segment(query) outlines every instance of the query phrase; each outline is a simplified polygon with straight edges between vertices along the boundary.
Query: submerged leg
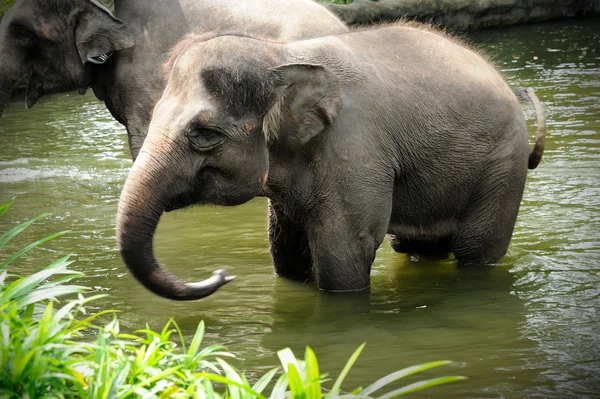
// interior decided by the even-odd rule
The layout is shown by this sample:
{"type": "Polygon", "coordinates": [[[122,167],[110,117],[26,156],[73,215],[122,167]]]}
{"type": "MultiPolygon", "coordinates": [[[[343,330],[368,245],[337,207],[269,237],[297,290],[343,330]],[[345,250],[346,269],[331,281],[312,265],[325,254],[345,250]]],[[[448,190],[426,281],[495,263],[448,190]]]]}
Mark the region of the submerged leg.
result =
{"type": "MultiPolygon", "coordinates": [[[[391,209],[391,202],[379,204],[374,200],[368,210],[352,207],[344,209],[343,205],[336,204],[324,205],[321,209],[327,210],[315,214],[312,223],[307,224],[307,231],[313,262],[313,270],[319,289],[332,292],[339,292],[360,291],[369,288],[371,267],[376,255],[376,251],[384,239],[389,222],[389,216],[391,209]]],[[[346,203],[350,201],[349,195],[345,199],[346,203]]]]}
{"type": "Polygon", "coordinates": [[[526,174],[526,169],[515,164],[513,170],[505,171],[504,167],[497,170],[491,168],[487,170],[490,175],[490,181],[494,183],[493,188],[488,186],[481,190],[481,194],[477,197],[473,208],[460,223],[456,233],[453,237],[451,244],[451,248],[457,258],[461,263],[484,264],[495,262],[505,255],[510,242],[517,217],[522,197],[526,174]]]}
{"type": "Polygon", "coordinates": [[[269,199],[268,232],[270,247],[270,252],[272,257],[275,273],[280,276],[299,281],[306,281],[312,279],[312,268],[311,255],[307,237],[305,230],[300,226],[289,219],[282,211],[280,207],[273,201],[269,199]]]}

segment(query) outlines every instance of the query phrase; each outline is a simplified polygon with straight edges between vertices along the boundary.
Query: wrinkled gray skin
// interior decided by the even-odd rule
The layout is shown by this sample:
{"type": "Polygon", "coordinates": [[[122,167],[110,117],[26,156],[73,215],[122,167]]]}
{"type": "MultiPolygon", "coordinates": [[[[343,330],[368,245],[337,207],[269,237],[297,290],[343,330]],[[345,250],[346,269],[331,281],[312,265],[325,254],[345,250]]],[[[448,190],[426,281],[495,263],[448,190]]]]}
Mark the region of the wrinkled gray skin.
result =
{"type": "Polygon", "coordinates": [[[154,111],[149,134],[125,184],[117,215],[117,239],[129,267],[153,279],[156,293],[176,299],[192,299],[193,286],[163,272],[153,255],[152,239],[162,211],[196,204],[239,205],[261,194],[273,200],[270,230],[272,255],[286,262],[275,262],[276,272],[287,277],[314,277],[320,289],[328,291],[361,291],[370,286],[370,270],[376,251],[388,233],[394,249],[401,252],[453,253],[461,262],[481,264],[497,261],[505,254],[515,224],[530,159],[534,168],[541,158],[545,134],[543,110],[538,108],[538,139],[532,152],[528,146],[528,134],[520,103],[497,71],[476,53],[440,35],[404,24],[291,43],[286,45],[239,37],[190,38],[179,44],[173,57],[168,84],[154,111]]]}
{"type": "MultiPolygon", "coordinates": [[[[27,103],[30,108],[44,95],[74,90],[82,91],[91,86],[98,98],[104,101],[111,114],[127,128],[132,158],[136,158],[146,135],[153,107],[161,95],[165,86],[162,67],[171,48],[184,34],[212,32],[254,36],[285,41],[347,31],[346,27],[332,14],[320,5],[310,0],[115,0],[116,19],[99,4],[89,0],[18,0],[3,18],[0,27],[0,114],[2,115],[16,82],[27,74],[31,75],[27,92],[27,103]],[[111,58],[103,65],[92,65],[87,59],[114,51],[111,58]]],[[[220,270],[214,277],[195,287],[193,297],[200,298],[213,292],[228,280],[220,270]]],[[[159,289],[143,273],[133,268],[132,273],[153,292],[159,289]]]]}

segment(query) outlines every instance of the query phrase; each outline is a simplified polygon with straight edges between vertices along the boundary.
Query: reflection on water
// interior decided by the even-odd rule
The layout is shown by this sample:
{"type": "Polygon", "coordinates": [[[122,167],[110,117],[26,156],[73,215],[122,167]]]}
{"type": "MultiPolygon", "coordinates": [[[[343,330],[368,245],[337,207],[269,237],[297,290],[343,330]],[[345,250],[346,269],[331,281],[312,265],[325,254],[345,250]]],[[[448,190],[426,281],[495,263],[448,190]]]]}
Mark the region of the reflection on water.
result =
{"type": "Polygon", "coordinates": [[[421,397],[511,397],[592,397],[600,392],[600,327],[597,319],[600,306],[600,164],[600,23],[590,21],[477,32],[470,37],[496,60],[513,86],[533,86],[546,107],[550,135],[542,165],[530,174],[511,248],[499,267],[481,269],[459,268],[450,260],[431,261],[394,254],[386,243],[377,253],[371,295],[353,296],[323,294],[311,287],[276,278],[272,273],[265,230],[266,202],[260,198],[237,208],[204,207],[168,214],[160,222],[156,240],[157,255],[174,273],[194,281],[206,278],[213,269],[224,267],[240,277],[210,298],[196,303],[175,303],[152,296],[130,278],[119,259],[114,238],[114,221],[118,196],[130,165],[124,130],[92,96],[62,95],[43,100],[32,110],[26,111],[21,101],[12,103],[0,121],[0,203],[18,195],[17,203],[2,220],[2,229],[42,212],[52,213],[43,225],[37,225],[14,243],[9,251],[49,232],[71,229],[72,233],[32,253],[12,271],[26,273],[65,253],[73,253],[85,275],[84,283],[110,296],[96,304],[101,308],[119,308],[124,327],[134,329],[147,323],[156,328],[174,316],[189,337],[200,319],[208,323],[207,339],[224,343],[240,357],[240,365],[254,372],[276,363],[274,351],[289,345],[300,354],[305,344],[312,345],[326,370],[339,370],[353,350],[364,340],[369,344],[348,379],[355,385],[364,384],[394,369],[430,360],[451,359],[457,362],[444,372],[468,375],[469,382],[430,390],[421,397]]]}

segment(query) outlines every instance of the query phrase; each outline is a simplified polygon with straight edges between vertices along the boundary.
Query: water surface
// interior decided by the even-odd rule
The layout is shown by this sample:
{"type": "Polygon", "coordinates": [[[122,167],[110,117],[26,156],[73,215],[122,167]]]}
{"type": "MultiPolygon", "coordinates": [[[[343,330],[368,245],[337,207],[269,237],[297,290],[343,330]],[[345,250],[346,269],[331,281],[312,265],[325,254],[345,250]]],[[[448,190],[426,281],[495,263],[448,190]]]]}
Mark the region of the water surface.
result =
{"type": "Polygon", "coordinates": [[[512,244],[500,266],[480,269],[458,268],[452,259],[433,261],[395,254],[386,242],[379,251],[373,268],[371,296],[327,295],[316,289],[273,276],[266,235],[266,203],[262,198],[236,208],[203,207],[171,213],[162,218],[156,237],[157,256],[177,275],[194,281],[206,278],[212,270],[224,267],[240,277],[208,299],[192,303],[177,303],[157,298],[143,289],[128,275],[118,255],[113,234],[117,199],[131,164],[124,129],[93,96],[61,95],[42,100],[33,110],[26,110],[21,100],[11,103],[0,123],[0,202],[19,197],[10,212],[1,219],[1,230],[45,211],[52,215],[13,243],[9,252],[37,237],[61,230],[72,229],[70,234],[43,247],[15,265],[13,272],[30,273],[62,255],[70,252],[77,261],[74,267],[85,272],[84,284],[110,295],[97,303],[98,309],[117,308],[125,328],[161,327],[169,317],[174,317],[189,337],[201,319],[208,323],[208,340],[225,344],[240,357],[239,366],[253,373],[276,364],[275,351],[289,345],[299,354],[307,343],[317,352],[323,370],[338,372],[352,351],[363,341],[369,343],[349,377],[352,387],[368,383],[393,370],[429,360],[452,359],[456,364],[426,375],[461,374],[471,378],[465,383],[435,388],[415,397],[487,398],[574,397],[599,397],[600,393],[600,206],[600,22],[589,21],[520,27],[472,34],[469,38],[496,60],[512,86],[534,87],[546,108],[550,134],[542,165],[530,173],[512,244]]]}

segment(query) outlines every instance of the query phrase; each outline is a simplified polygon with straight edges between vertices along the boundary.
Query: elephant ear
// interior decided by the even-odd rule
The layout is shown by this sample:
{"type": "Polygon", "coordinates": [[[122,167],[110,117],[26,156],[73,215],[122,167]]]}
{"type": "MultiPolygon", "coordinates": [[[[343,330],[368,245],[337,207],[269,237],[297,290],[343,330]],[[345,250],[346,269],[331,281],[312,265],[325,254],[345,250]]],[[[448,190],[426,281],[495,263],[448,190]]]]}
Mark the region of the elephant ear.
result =
{"type": "Polygon", "coordinates": [[[273,70],[276,75],[275,91],[276,95],[275,101],[267,113],[263,121],[263,129],[269,143],[276,141],[285,145],[292,149],[299,149],[333,122],[341,106],[337,79],[322,66],[309,64],[290,64],[279,66],[273,70]]]}
{"type": "Polygon", "coordinates": [[[78,14],[76,23],[75,34],[75,38],[76,46],[83,64],[89,61],[96,63],[103,63],[112,52],[132,47],[135,43],[133,34],[124,22],[112,16],[108,10],[93,0],[88,0],[82,11],[78,14]]]}

